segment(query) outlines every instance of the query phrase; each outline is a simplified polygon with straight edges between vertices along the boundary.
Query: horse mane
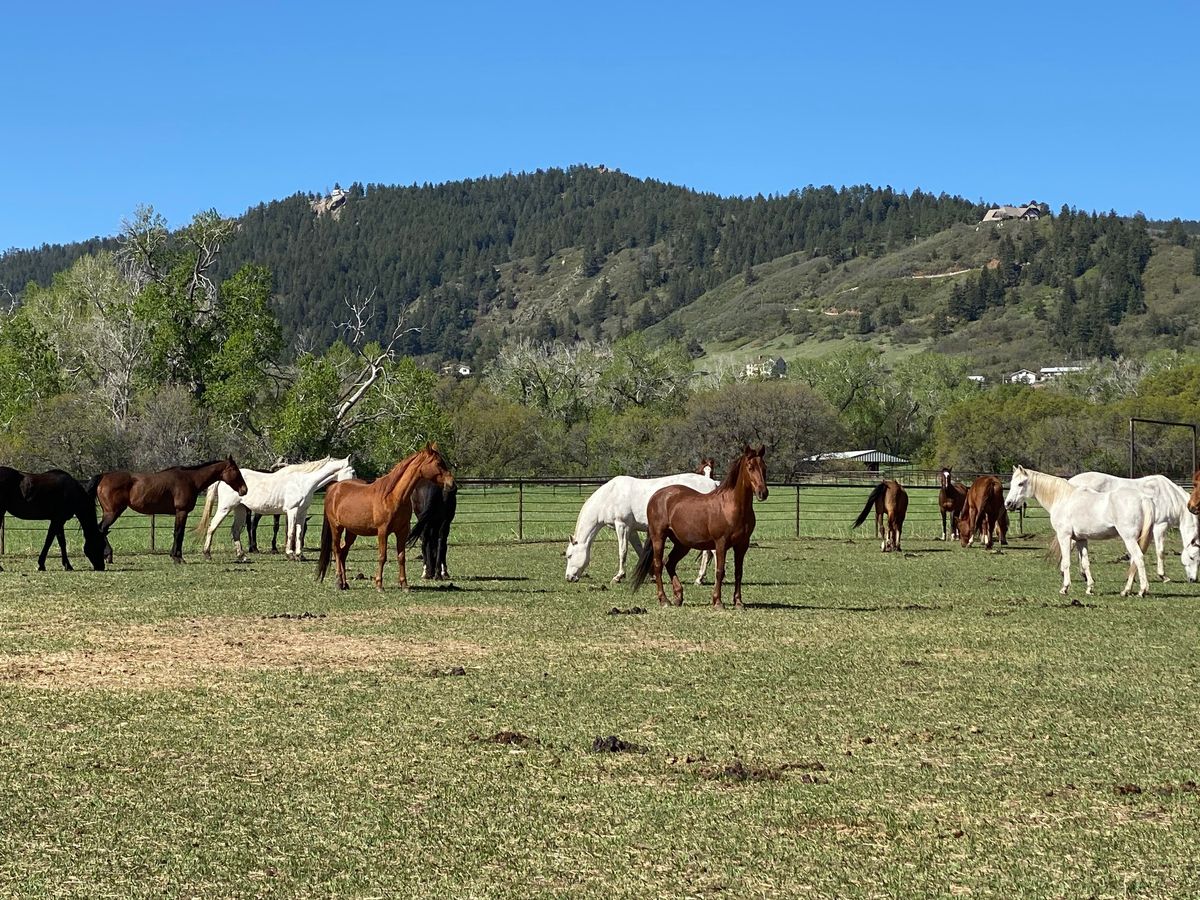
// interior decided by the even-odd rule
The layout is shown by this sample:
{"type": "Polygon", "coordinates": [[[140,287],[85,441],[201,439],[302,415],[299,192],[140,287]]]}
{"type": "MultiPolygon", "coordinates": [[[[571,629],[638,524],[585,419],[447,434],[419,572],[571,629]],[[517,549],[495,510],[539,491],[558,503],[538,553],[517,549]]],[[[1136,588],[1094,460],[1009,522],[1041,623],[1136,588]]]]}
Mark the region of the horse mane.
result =
{"type": "Polygon", "coordinates": [[[283,469],[298,473],[309,473],[317,471],[330,462],[334,458],[327,456],[322,459],[313,461],[293,464],[284,467],[278,471],[283,471],[283,469]]]}
{"type": "Polygon", "coordinates": [[[727,474],[722,482],[720,483],[719,488],[731,488],[736,484],[743,459],[746,453],[743,450],[734,460],[729,469],[727,474]]]}
{"type": "Polygon", "coordinates": [[[223,464],[227,462],[227,460],[221,459],[216,459],[205,462],[186,466],[176,466],[175,468],[186,470],[197,470],[213,466],[219,464],[223,464]]]}
{"type": "Polygon", "coordinates": [[[1043,507],[1047,507],[1072,494],[1077,489],[1066,480],[1057,476],[1030,469],[1025,469],[1030,479],[1031,491],[1036,496],[1040,492],[1045,495],[1045,503],[1042,499],[1037,500],[1043,507]]]}
{"type": "Polygon", "coordinates": [[[445,466],[445,460],[440,450],[424,447],[398,462],[389,472],[379,478],[377,482],[384,493],[390,493],[396,486],[407,470],[419,456],[427,452],[432,452],[445,466]]]}

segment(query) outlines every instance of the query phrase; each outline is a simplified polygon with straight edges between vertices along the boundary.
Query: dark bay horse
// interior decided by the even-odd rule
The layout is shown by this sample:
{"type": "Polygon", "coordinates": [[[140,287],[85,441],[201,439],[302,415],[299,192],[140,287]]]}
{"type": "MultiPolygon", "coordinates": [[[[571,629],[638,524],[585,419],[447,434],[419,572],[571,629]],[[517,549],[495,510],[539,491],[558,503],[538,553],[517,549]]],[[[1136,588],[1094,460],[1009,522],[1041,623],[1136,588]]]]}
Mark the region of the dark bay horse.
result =
{"type": "Polygon", "coordinates": [[[863,509],[854,523],[855,529],[863,523],[870,511],[874,508],[876,523],[876,536],[881,538],[881,548],[882,552],[900,551],[901,534],[908,504],[907,492],[898,482],[890,479],[884,479],[876,487],[869,496],[863,509]],[[886,531],[883,523],[886,516],[886,531]]]}
{"type": "Polygon", "coordinates": [[[427,520],[419,520],[410,537],[410,522],[412,515],[412,495],[421,479],[432,481],[447,493],[455,489],[454,477],[435,442],[397,463],[386,475],[370,483],[358,479],[336,482],[328,487],[326,493],[317,580],[323,581],[332,557],[336,556],[336,569],[339,589],[347,590],[346,560],[350,547],[357,536],[376,535],[378,543],[378,564],[373,583],[382,592],[389,535],[396,535],[399,583],[404,590],[408,588],[405,566],[405,547],[419,538],[427,524],[427,520]]]}
{"type": "Polygon", "coordinates": [[[965,548],[971,544],[976,533],[982,533],[985,548],[991,550],[993,545],[993,531],[999,530],[1001,545],[1007,545],[1008,519],[1003,488],[999,478],[993,475],[985,475],[977,477],[968,490],[965,506],[957,524],[961,545],[965,548]]]}
{"type": "Polygon", "coordinates": [[[940,473],[939,507],[941,512],[942,526],[942,532],[940,540],[946,541],[950,532],[956,532],[958,527],[957,522],[959,517],[966,502],[967,488],[963,483],[953,481],[950,467],[944,467],[940,473]],[[949,514],[949,532],[947,527],[947,518],[949,514]]]}
{"type": "Polygon", "coordinates": [[[421,540],[423,567],[422,578],[442,580],[451,578],[447,563],[448,540],[451,526],[457,507],[457,487],[445,490],[435,482],[426,480],[419,483],[412,496],[413,512],[423,524],[420,536],[421,540]]]}
{"type": "Polygon", "coordinates": [[[735,607],[742,607],[741,586],[744,560],[756,522],[752,499],[766,500],[768,496],[767,477],[764,459],[765,447],[753,448],[746,446],[718,487],[710,493],[702,493],[684,485],[671,485],[660,489],[651,496],[647,509],[649,538],[636,567],[631,587],[636,591],[653,568],[660,606],[668,603],[662,580],[665,541],[670,538],[674,546],[665,560],[676,607],[683,604],[682,584],[676,573],[677,564],[691,549],[715,551],[716,574],[712,598],[713,607],[722,607],[721,591],[724,578],[726,553],[731,547],[734,553],[735,579],[733,601],[735,607]]]}
{"type": "Polygon", "coordinates": [[[0,467],[0,525],[6,512],[22,519],[49,520],[50,524],[44,545],[38,560],[38,571],[44,571],[46,559],[52,542],[56,537],[60,547],[63,569],[73,570],[67,555],[64,525],[71,517],[77,518],[84,533],[84,552],[95,570],[103,571],[105,567],[104,556],[105,543],[97,521],[94,501],[85,488],[73,477],[64,471],[56,469],[38,474],[27,474],[8,467],[0,467]]]}
{"type": "Polygon", "coordinates": [[[147,515],[175,515],[174,538],[170,556],[177,563],[183,563],[182,548],[188,515],[195,506],[198,495],[215,482],[222,481],[244,496],[247,489],[240,470],[232,457],[186,467],[173,467],[154,473],[134,473],[126,471],[112,471],[96,477],[87,487],[99,502],[103,513],[99,528],[106,538],[106,560],[112,562],[112,549],[106,537],[114,521],[128,508],[147,515]]]}

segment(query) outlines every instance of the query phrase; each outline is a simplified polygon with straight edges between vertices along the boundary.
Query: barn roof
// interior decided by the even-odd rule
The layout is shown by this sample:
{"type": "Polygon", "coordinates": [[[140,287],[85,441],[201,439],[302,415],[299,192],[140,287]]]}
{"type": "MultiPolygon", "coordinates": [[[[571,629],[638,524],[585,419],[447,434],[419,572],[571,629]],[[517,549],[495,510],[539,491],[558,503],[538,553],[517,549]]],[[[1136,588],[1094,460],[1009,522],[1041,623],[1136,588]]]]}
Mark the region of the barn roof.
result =
{"type": "Polygon", "coordinates": [[[909,460],[892,455],[885,452],[872,449],[873,450],[857,450],[828,452],[809,457],[807,461],[850,461],[866,463],[907,464],[909,460]]]}

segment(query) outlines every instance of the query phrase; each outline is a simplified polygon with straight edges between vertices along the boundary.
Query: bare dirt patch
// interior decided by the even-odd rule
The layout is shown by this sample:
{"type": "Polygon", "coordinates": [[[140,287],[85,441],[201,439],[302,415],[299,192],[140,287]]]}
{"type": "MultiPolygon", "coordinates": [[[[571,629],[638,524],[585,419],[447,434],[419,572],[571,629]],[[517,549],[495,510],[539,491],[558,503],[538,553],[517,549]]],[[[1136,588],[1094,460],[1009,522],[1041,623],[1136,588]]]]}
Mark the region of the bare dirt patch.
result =
{"type": "Polygon", "coordinates": [[[335,630],[336,619],[203,618],[121,627],[92,628],[83,633],[80,649],[42,653],[0,655],[0,682],[47,688],[152,689],[183,687],[212,682],[226,675],[285,670],[368,670],[399,660],[425,664],[484,656],[488,651],[479,645],[457,640],[403,640],[387,636],[342,634],[335,630]]]}

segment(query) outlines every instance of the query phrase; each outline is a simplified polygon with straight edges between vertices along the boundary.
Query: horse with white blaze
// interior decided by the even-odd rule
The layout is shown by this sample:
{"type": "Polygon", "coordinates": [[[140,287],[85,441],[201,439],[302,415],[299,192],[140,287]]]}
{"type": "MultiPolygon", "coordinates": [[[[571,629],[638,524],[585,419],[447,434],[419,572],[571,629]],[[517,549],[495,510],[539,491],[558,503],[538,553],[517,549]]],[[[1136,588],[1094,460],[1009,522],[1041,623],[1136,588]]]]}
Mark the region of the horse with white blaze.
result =
{"type": "Polygon", "coordinates": [[[1139,580],[1139,596],[1146,596],[1148,585],[1143,554],[1151,538],[1155,515],[1153,504],[1144,494],[1129,488],[1120,488],[1104,493],[1073,486],[1065,479],[1017,466],[1013,471],[1010,488],[1004,504],[1012,511],[1032,497],[1048,512],[1061,555],[1060,567],[1063,578],[1060,594],[1066,594],[1069,590],[1072,542],[1078,550],[1081,570],[1087,583],[1086,594],[1092,594],[1094,584],[1088,556],[1089,539],[1108,539],[1119,537],[1125,545],[1131,561],[1127,582],[1120,595],[1126,596],[1131,588],[1135,572],[1139,580]]]}
{"type": "MultiPolygon", "coordinates": [[[[600,487],[584,503],[566,549],[566,581],[577,582],[590,562],[592,543],[601,529],[608,525],[616,530],[618,547],[618,571],[611,581],[620,582],[625,578],[625,562],[629,545],[633,545],[635,557],[641,557],[642,545],[638,532],[648,532],[647,507],[651,496],[660,489],[672,485],[685,485],[701,493],[711,493],[719,484],[707,475],[689,472],[655,478],[637,478],[630,476],[617,476],[600,487]]],[[[707,565],[707,558],[701,558],[701,576],[707,565]]]]}

